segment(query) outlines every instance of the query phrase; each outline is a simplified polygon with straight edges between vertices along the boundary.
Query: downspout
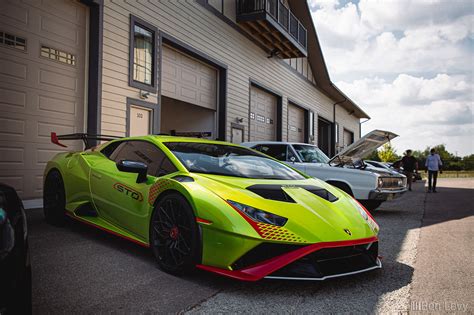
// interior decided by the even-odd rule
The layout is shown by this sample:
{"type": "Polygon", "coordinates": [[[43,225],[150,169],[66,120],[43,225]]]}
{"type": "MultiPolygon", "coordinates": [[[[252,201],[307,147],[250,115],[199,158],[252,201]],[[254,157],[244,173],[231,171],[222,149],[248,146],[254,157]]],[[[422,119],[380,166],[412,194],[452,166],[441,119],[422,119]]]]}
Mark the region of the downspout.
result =
{"type": "Polygon", "coordinates": [[[332,144],[332,148],[333,152],[332,156],[335,156],[336,154],[336,114],[336,106],[345,102],[347,99],[345,96],[344,99],[341,101],[337,102],[333,104],[333,121],[332,144]]]}
{"type": "Polygon", "coordinates": [[[372,119],[370,118],[366,119],[365,121],[361,122],[359,122],[359,140],[362,136],[361,135],[361,132],[362,124],[367,122],[372,119]]]}

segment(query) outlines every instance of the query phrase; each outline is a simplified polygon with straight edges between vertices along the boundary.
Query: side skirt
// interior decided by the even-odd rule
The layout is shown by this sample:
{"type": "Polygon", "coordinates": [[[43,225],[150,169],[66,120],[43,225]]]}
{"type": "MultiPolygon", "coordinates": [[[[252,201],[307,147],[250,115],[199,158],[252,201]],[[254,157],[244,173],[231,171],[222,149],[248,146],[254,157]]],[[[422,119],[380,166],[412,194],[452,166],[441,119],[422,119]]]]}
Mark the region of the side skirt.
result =
{"type": "Polygon", "coordinates": [[[91,226],[96,228],[127,240],[137,244],[146,248],[148,248],[151,246],[149,244],[137,238],[130,235],[124,231],[122,232],[120,228],[116,227],[105,221],[99,217],[91,217],[83,218],[79,217],[72,213],[67,210],[65,214],[73,219],[91,226]]]}

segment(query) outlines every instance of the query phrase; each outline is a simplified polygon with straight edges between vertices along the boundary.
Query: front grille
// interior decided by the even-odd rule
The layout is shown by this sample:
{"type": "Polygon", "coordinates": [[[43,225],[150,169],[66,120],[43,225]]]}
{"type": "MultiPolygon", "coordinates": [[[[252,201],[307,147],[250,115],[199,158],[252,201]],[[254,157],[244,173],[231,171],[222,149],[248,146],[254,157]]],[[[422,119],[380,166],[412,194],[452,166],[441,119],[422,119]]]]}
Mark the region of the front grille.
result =
{"type": "Polygon", "coordinates": [[[287,244],[265,243],[261,243],[245,254],[236,261],[232,266],[233,270],[238,270],[258,263],[281,255],[308,245],[293,245],[287,244]]]}
{"type": "Polygon", "coordinates": [[[321,278],[360,271],[377,266],[378,248],[378,243],[376,242],[369,245],[368,244],[352,246],[323,249],[310,254],[286,266],[270,275],[272,277],[307,278],[321,278]]]}
{"type": "Polygon", "coordinates": [[[379,188],[386,189],[398,189],[403,187],[406,186],[406,178],[398,177],[380,177],[381,181],[379,181],[379,188]]]}

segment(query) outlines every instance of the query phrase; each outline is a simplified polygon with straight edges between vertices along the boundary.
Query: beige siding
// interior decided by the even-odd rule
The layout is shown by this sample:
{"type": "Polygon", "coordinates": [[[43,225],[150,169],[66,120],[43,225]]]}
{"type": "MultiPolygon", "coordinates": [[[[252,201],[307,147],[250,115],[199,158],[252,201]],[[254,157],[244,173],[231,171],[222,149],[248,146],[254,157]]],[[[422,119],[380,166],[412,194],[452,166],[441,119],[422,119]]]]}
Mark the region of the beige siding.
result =
{"type": "Polygon", "coordinates": [[[343,108],[339,106],[336,106],[336,121],[339,125],[339,134],[338,136],[339,142],[337,145],[338,150],[343,149],[343,136],[344,128],[354,133],[354,141],[357,141],[359,138],[359,130],[360,126],[359,122],[360,120],[352,115],[351,115],[343,108]]]}
{"type": "MultiPolygon", "coordinates": [[[[104,60],[103,83],[103,106],[108,108],[102,114],[102,132],[108,134],[125,134],[125,125],[126,97],[138,98],[139,90],[128,86],[128,65],[129,17],[130,13],[150,23],[159,29],[228,66],[227,96],[227,140],[230,140],[230,124],[237,117],[244,119],[245,131],[245,139],[248,140],[249,110],[249,78],[275,90],[283,95],[283,126],[287,126],[287,97],[310,108],[317,114],[321,113],[324,117],[332,117],[332,101],[308,82],[289,70],[280,60],[269,58],[263,50],[230,26],[200,5],[192,1],[168,1],[156,2],[140,1],[136,2],[114,1],[105,1],[104,10],[104,43],[103,56],[104,60]],[[109,113],[114,115],[114,123],[110,123],[109,113]]],[[[147,101],[157,103],[157,95],[150,95],[147,101]]],[[[283,139],[287,138],[287,130],[283,127],[283,139]]]]}

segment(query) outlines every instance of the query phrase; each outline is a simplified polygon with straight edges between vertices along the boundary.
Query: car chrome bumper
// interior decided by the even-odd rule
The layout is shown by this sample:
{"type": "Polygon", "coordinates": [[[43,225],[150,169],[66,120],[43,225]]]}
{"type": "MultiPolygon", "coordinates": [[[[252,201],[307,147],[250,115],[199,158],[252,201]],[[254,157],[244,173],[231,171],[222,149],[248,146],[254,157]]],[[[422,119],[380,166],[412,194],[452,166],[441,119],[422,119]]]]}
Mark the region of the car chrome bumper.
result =
{"type": "Polygon", "coordinates": [[[372,190],[369,194],[369,200],[383,200],[381,201],[391,200],[395,199],[399,197],[407,191],[407,188],[401,188],[403,189],[389,190],[387,189],[383,190],[375,189],[377,190],[372,190]]]}

